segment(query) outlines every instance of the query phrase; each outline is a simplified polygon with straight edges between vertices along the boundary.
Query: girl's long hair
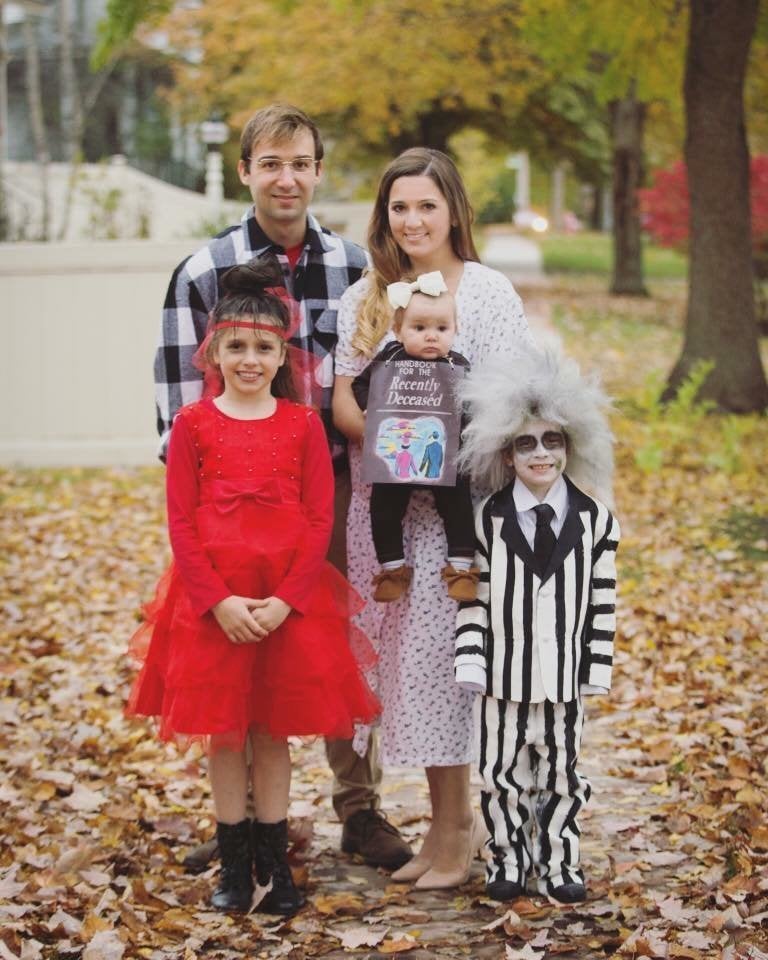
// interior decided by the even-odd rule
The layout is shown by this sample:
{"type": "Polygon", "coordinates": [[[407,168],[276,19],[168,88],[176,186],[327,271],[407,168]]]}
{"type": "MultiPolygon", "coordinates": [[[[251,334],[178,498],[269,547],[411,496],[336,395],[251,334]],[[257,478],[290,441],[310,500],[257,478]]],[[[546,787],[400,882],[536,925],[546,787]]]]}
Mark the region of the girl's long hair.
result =
{"type": "MultiPolygon", "coordinates": [[[[292,326],[292,311],[280,265],[273,257],[254,259],[248,263],[232,267],[220,279],[222,295],[212,310],[209,320],[211,332],[206,339],[201,355],[207,379],[209,371],[217,371],[214,358],[218,343],[231,332],[229,328],[215,329],[217,324],[236,319],[240,325],[247,326],[247,320],[252,321],[257,337],[260,331],[255,325],[266,321],[288,336],[292,326]]],[[[278,369],[271,385],[271,391],[274,396],[299,401],[289,358],[278,369]]]]}
{"type": "Polygon", "coordinates": [[[413,269],[409,259],[394,240],[389,226],[388,207],[392,186],[397,179],[408,176],[429,176],[445,198],[448,205],[451,225],[450,238],[453,251],[461,261],[479,261],[471,230],[473,214],[460,174],[451,158],[439,150],[418,147],[406,150],[388,165],[381,177],[368,232],[368,244],[373,266],[368,272],[369,288],[359,310],[356,330],[351,344],[366,357],[370,357],[391,325],[392,311],[386,299],[386,285],[402,279],[414,279],[413,269]]]}

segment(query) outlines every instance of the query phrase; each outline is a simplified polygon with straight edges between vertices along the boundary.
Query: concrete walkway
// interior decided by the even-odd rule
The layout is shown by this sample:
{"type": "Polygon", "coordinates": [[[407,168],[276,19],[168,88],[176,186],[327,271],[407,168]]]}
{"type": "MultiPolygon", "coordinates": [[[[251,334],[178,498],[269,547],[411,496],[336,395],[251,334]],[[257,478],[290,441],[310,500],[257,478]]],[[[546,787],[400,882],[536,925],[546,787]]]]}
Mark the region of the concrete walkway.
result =
{"type": "Polygon", "coordinates": [[[498,270],[508,277],[522,298],[526,315],[534,335],[538,339],[550,339],[557,336],[551,321],[551,306],[547,293],[549,281],[543,270],[543,259],[540,247],[533,238],[516,233],[509,229],[490,228],[481,251],[481,260],[487,265],[498,270]]]}
{"type": "Polygon", "coordinates": [[[544,280],[542,254],[540,248],[533,239],[513,232],[494,232],[487,235],[482,252],[482,261],[488,265],[508,274],[514,283],[522,285],[526,282],[540,282],[544,280]]]}

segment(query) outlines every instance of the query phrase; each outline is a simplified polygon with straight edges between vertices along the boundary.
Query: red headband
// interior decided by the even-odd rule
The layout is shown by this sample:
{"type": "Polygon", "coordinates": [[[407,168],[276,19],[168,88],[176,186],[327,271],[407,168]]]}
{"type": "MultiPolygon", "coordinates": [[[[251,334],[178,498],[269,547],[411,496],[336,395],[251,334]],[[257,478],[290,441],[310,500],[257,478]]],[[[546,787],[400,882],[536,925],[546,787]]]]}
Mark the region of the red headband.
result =
{"type": "Polygon", "coordinates": [[[220,330],[241,327],[246,327],[251,329],[268,331],[277,335],[281,339],[286,341],[289,337],[289,331],[283,327],[276,324],[269,324],[257,322],[252,319],[247,319],[244,317],[236,317],[216,322],[208,333],[220,330]]]}

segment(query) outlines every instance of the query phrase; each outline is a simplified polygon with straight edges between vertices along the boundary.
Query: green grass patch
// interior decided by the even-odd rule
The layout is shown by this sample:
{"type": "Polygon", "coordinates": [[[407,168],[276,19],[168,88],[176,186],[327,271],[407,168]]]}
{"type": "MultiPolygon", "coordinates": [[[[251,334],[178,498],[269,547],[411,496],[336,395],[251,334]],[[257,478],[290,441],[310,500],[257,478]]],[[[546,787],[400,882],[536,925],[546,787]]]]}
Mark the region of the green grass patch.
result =
{"type": "Polygon", "coordinates": [[[720,521],[715,527],[713,532],[722,535],[727,535],[733,542],[740,554],[746,559],[752,561],[768,561],[768,516],[764,516],[739,508],[732,508],[724,520],[720,521]]]}
{"type": "MultiPolygon", "coordinates": [[[[574,234],[549,233],[535,237],[542,250],[545,273],[578,273],[610,277],[613,263],[612,238],[609,233],[582,232],[574,234]]],[[[684,279],[687,275],[687,258],[674,251],[645,243],[643,258],[645,278],[649,280],[668,279],[684,279]]]]}

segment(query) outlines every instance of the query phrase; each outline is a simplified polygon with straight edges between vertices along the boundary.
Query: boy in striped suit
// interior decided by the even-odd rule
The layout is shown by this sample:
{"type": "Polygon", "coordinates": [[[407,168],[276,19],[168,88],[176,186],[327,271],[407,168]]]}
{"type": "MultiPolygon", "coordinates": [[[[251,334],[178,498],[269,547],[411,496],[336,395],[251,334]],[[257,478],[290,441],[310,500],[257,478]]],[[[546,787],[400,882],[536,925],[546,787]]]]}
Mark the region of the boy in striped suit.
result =
{"type": "Polygon", "coordinates": [[[496,491],[480,503],[476,515],[476,564],[481,570],[477,600],[461,603],[457,621],[455,670],[457,682],[480,693],[479,762],[483,781],[482,810],[491,835],[486,894],[503,902],[523,895],[530,874],[536,873],[538,890],[563,904],[586,900],[585,878],[580,867],[578,813],[589,799],[590,785],[578,770],[585,694],[607,693],[610,688],[615,617],[615,559],[619,525],[605,504],[584,492],[576,482],[610,494],[612,439],[603,410],[607,400],[595,384],[582,378],[576,365],[555,351],[530,348],[512,362],[496,362],[470,375],[463,393],[471,423],[465,431],[461,460],[474,481],[496,491]]]}

